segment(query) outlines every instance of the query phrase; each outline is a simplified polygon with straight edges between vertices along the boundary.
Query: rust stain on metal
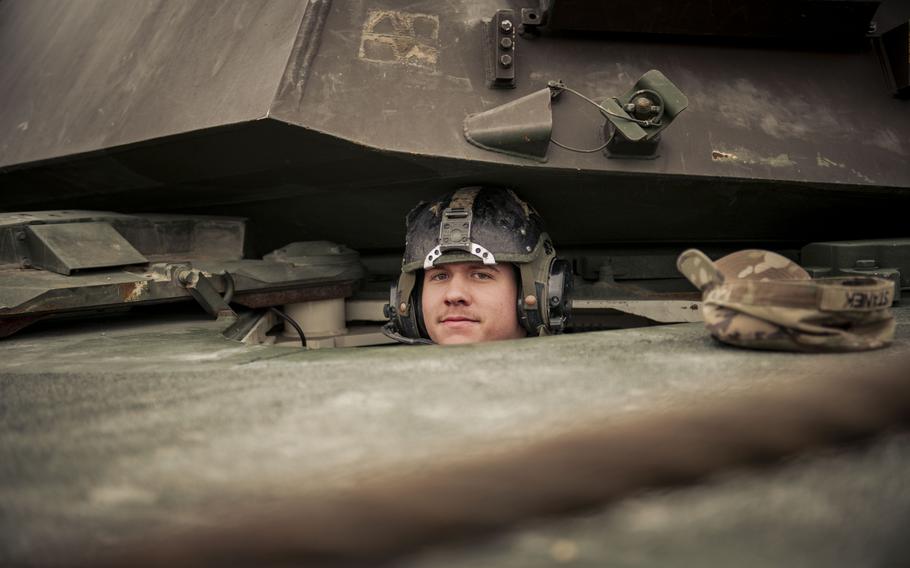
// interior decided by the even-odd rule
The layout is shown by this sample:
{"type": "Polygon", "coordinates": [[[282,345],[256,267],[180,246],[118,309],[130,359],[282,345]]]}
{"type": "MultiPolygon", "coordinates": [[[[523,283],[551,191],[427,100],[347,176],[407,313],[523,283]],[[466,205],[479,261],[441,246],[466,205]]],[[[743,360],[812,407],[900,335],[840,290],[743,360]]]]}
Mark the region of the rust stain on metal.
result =
{"type": "Polygon", "coordinates": [[[253,293],[238,293],[232,302],[251,308],[258,308],[291,304],[309,301],[343,298],[353,294],[353,282],[344,283],[321,286],[314,286],[269,292],[253,293]]]}
{"type": "Polygon", "coordinates": [[[149,282],[145,281],[140,281],[140,282],[120,284],[119,289],[120,295],[124,302],[133,302],[138,300],[149,291],[149,282]]]}
{"type": "Polygon", "coordinates": [[[737,158],[735,154],[728,153],[715,150],[716,151],[712,151],[712,159],[717,160],[734,160],[737,158]]]}
{"type": "Polygon", "coordinates": [[[363,26],[358,57],[363,60],[384,63],[393,63],[410,65],[435,71],[439,53],[438,44],[439,16],[391,10],[371,10],[363,26]]]}

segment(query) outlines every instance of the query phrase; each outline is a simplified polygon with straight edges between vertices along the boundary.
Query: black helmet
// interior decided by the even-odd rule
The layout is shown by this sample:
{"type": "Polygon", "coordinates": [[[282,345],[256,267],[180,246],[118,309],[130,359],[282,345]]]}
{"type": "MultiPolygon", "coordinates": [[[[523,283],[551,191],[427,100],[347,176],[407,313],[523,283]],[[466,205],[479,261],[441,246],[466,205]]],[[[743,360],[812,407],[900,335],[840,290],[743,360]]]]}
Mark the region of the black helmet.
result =
{"type": "Polygon", "coordinates": [[[422,317],[420,295],[420,271],[444,263],[481,261],[486,264],[513,263],[519,270],[517,306],[518,320],[530,334],[543,335],[562,332],[567,319],[567,294],[571,285],[571,270],[568,262],[555,258],[555,250],[536,211],[509,189],[471,187],[460,189],[432,202],[422,202],[408,214],[406,245],[399,282],[392,286],[387,313],[391,321],[384,329],[386,334],[400,341],[411,343],[430,343],[422,317]]]}

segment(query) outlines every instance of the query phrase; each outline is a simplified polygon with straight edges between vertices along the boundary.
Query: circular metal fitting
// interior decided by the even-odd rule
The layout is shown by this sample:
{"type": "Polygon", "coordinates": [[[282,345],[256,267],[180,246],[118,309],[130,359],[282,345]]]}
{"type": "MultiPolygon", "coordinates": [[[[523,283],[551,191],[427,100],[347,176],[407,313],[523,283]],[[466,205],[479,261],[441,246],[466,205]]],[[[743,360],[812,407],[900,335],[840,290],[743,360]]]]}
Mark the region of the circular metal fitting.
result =
{"type": "Polygon", "coordinates": [[[505,54],[500,57],[500,62],[502,66],[507,68],[511,66],[512,64],[512,56],[507,54],[505,54]]]}
{"type": "Polygon", "coordinates": [[[511,49],[513,45],[513,40],[508,37],[504,37],[500,42],[500,46],[504,49],[511,49]]]}
{"type": "Polygon", "coordinates": [[[500,24],[500,28],[503,32],[507,33],[511,32],[512,28],[513,28],[513,24],[511,20],[505,19],[506,20],[502,20],[500,24]]]}

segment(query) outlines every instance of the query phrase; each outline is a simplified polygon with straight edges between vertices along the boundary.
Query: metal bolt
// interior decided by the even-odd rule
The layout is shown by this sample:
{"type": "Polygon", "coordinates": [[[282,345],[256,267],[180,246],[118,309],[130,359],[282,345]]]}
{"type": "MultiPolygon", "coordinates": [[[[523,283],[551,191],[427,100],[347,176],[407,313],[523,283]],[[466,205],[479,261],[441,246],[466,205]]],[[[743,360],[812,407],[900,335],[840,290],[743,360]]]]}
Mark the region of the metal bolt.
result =
{"type": "Polygon", "coordinates": [[[550,304],[553,306],[557,306],[560,302],[560,301],[559,297],[555,296],[554,296],[550,298],[550,304]]]}
{"type": "Polygon", "coordinates": [[[501,28],[502,32],[507,33],[511,32],[513,25],[511,21],[511,20],[506,19],[501,21],[500,26],[500,30],[501,28]]]}
{"type": "Polygon", "coordinates": [[[513,45],[513,42],[511,38],[507,37],[504,37],[500,42],[501,47],[504,49],[511,49],[513,45]]]}
{"type": "Polygon", "coordinates": [[[634,102],[634,113],[639,119],[647,118],[655,114],[659,107],[656,107],[650,99],[646,97],[638,97],[634,102]]]}
{"type": "Polygon", "coordinates": [[[507,68],[511,66],[512,62],[512,58],[509,54],[505,54],[500,57],[500,62],[502,66],[507,68]]]}

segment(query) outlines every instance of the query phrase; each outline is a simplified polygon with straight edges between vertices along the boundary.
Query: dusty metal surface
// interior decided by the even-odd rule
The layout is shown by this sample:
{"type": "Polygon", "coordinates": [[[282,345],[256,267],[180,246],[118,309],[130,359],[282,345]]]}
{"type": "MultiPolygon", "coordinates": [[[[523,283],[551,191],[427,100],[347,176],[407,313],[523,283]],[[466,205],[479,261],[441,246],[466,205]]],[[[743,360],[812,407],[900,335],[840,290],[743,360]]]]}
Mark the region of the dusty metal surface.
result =
{"type": "MultiPolygon", "coordinates": [[[[27,334],[0,343],[0,556],[1,562],[46,564],[71,559],[75,549],[92,554],[153,529],[210,526],[237,505],[279,503],[288,496],[353,486],[379,472],[414,471],[422,462],[445,457],[483,455],[582,424],[590,417],[697,405],[705,396],[732,394],[886,360],[910,352],[910,311],[901,307],[895,346],[877,352],[825,355],[749,352],[712,343],[700,324],[560,336],[463,347],[383,347],[302,352],[279,347],[247,346],[220,338],[216,324],[204,320],[84,323],[27,334]],[[47,344],[55,345],[54,357],[47,357],[47,344]]],[[[536,526],[485,544],[438,551],[413,560],[413,566],[485,565],[548,566],[572,560],[581,565],[667,566],[719,563],[758,566],[798,563],[805,566],[884,565],[904,551],[901,531],[910,509],[910,439],[896,435],[869,446],[807,456],[770,470],[732,473],[713,482],[672,492],[644,494],[588,517],[536,526]]]]}
{"type": "MultiPolygon", "coordinates": [[[[408,6],[392,1],[238,3],[168,2],[125,7],[116,2],[44,3],[6,1],[0,9],[0,62],[0,169],[3,180],[0,208],[15,209],[80,206],[128,211],[171,209],[250,216],[254,244],[260,254],[296,239],[329,239],[361,250],[397,248],[403,240],[402,216],[416,202],[459,186],[483,183],[515,187],[547,217],[553,238],[566,246],[609,242],[784,241],[801,245],[809,241],[891,237],[909,205],[910,114],[904,101],[892,98],[871,45],[843,51],[786,45],[644,41],[618,37],[547,36],[518,39],[517,88],[493,91],[485,86],[482,21],[504,6],[501,2],[456,2],[408,6]],[[543,88],[549,79],[560,79],[594,99],[620,95],[649,69],[661,69],[691,101],[688,110],[663,134],[658,158],[651,160],[610,159],[551,147],[547,164],[482,150],[463,139],[463,120],[543,88]]],[[[553,137],[567,144],[590,149],[602,143],[602,116],[583,102],[566,98],[553,105],[553,137]]],[[[899,2],[884,1],[881,9],[901,17],[899,2]]]]}
{"type": "MultiPolygon", "coordinates": [[[[0,94],[4,109],[0,114],[0,165],[4,166],[107,148],[266,116],[307,1],[292,0],[232,3],[139,1],[126,4],[113,0],[72,3],[3,2],[0,6],[0,94]]],[[[142,168],[123,164],[134,176],[143,176],[142,168]]]]}

